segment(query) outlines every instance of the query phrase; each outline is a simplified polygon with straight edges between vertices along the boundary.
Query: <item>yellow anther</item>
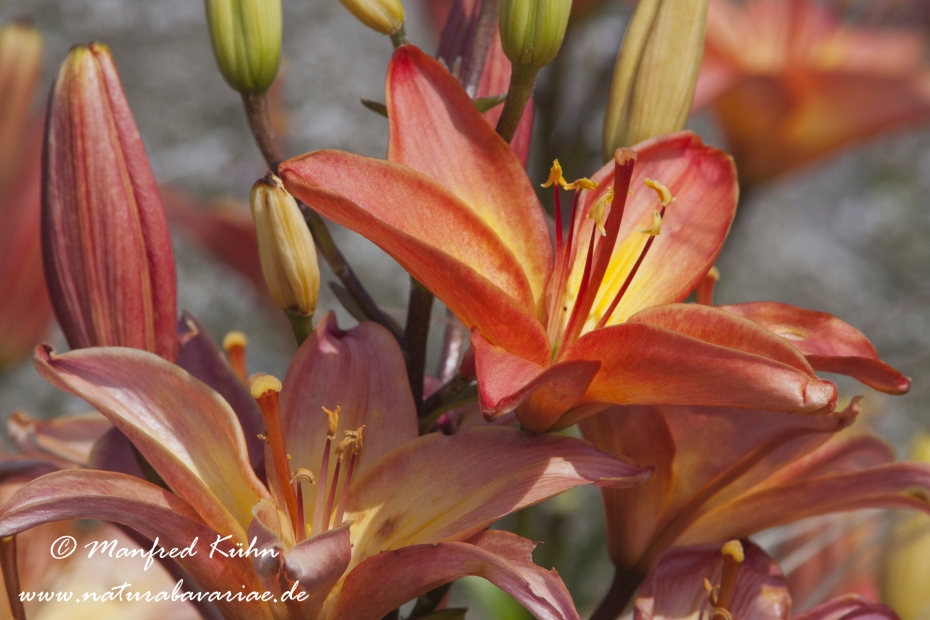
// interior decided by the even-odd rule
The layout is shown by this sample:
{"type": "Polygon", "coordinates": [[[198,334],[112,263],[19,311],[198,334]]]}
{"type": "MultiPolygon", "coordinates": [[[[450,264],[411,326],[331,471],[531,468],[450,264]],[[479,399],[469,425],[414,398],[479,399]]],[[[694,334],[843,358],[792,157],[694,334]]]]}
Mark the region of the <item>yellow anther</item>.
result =
{"type": "Polygon", "coordinates": [[[307,480],[311,484],[315,484],[315,478],[313,474],[310,470],[303,468],[297,468],[293,473],[291,479],[291,484],[293,484],[299,480],[307,480]]]}
{"type": "Polygon", "coordinates": [[[675,201],[675,198],[670,191],[662,182],[646,178],[645,180],[645,184],[656,192],[659,198],[661,204],[664,208],[671,202],[675,201]]]}
{"type": "Polygon", "coordinates": [[[638,227],[637,229],[640,233],[653,236],[659,235],[661,231],[662,217],[658,210],[653,210],[653,222],[648,228],[638,227]]]}
{"type": "Polygon", "coordinates": [[[258,439],[263,442],[267,441],[267,437],[265,434],[261,433],[260,432],[257,436],[258,439]]]}
{"type": "Polygon", "coordinates": [[[598,231],[602,236],[606,236],[606,231],[604,226],[606,218],[605,215],[606,206],[610,204],[614,198],[615,192],[613,187],[607,189],[606,194],[596,201],[589,212],[588,218],[594,221],[598,231]]]}
{"type": "Polygon", "coordinates": [[[328,427],[327,438],[330,439],[334,438],[337,432],[338,424],[338,418],[341,407],[338,406],[332,411],[324,407],[322,407],[323,412],[328,416],[328,427]]]}
{"type": "Polygon", "coordinates": [[[568,190],[594,190],[598,185],[597,183],[587,178],[581,178],[571,183],[562,184],[563,189],[568,190]]]}
{"type": "Polygon", "coordinates": [[[353,449],[353,453],[357,453],[363,448],[363,432],[365,428],[364,424],[356,431],[346,430],[344,432],[346,436],[339,444],[336,451],[339,458],[341,460],[345,451],[349,449],[353,449]]]}
{"type": "Polygon", "coordinates": [[[731,558],[737,563],[742,563],[745,558],[743,547],[739,540],[731,540],[723,545],[721,549],[721,553],[723,556],[727,556],[731,558]]]}
{"type": "Polygon", "coordinates": [[[227,351],[227,352],[234,347],[240,347],[245,348],[248,341],[246,335],[240,331],[229,331],[224,338],[222,344],[223,349],[227,351]]]}
{"type": "Polygon", "coordinates": [[[250,386],[250,390],[253,398],[257,399],[269,391],[280,392],[282,388],[282,384],[280,380],[271,375],[265,374],[261,374],[252,378],[250,386]]]}
{"type": "Polygon", "coordinates": [[[541,185],[544,188],[551,187],[555,182],[565,188],[566,182],[562,174],[562,169],[557,159],[555,159],[551,168],[549,177],[547,181],[541,185]]]}

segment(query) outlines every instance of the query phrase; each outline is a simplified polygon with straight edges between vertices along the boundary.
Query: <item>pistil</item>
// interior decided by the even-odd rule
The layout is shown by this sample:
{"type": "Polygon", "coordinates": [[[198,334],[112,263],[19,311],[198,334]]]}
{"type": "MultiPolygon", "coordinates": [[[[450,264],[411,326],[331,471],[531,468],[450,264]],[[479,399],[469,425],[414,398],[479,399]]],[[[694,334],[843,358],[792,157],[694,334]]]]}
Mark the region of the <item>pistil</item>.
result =
{"type": "Polygon", "coordinates": [[[279,408],[279,393],[282,388],[281,381],[270,375],[261,375],[253,380],[251,387],[251,395],[256,399],[265,422],[267,439],[272,457],[272,462],[280,491],[284,498],[287,510],[295,535],[298,535],[298,515],[296,498],[293,489],[281,424],[279,408]]]}
{"type": "MultiPolygon", "coordinates": [[[[741,565],[745,558],[743,547],[738,540],[732,540],[722,545],[721,552],[723,559],[723,567],[720,586],[709,588],[708,598],[713,607],[711,614],[711,620],[718,618],[722,620],[733,620],[729,609],[736,591],[736,583],[741,565]]],[[[710,585],[705,578],[705,587],[710,585]]]]}
{"type": "Polygon", "coordinates": [[[247,383],[246,349],[247,343],[247,338],[244,333],[237,331],[231,331],[224,337],[222,345],[227,355],[230,365],[237,376],[243,383],[247,383]]]}
{"type": "MultiPolygon", "coordinates": [[[[312,533],[319,533],[323,531],[324,523],[328,524],[328,519],[324,522],[324,516],[328,516],[328,510],[324,512],[323,507],[327,497],[326,493],[329,468],[329,464],[332,441],[336,434],[338,426],[338,415],[341,408],[337,406],[334,410],[330,410],[323,407],[322,410],[328,417],[328,428],[319,476],[319,480],[311,529],[312,533]]],[[[338,474],[338,464],[337,466],[337,476],[338,474]]]]}

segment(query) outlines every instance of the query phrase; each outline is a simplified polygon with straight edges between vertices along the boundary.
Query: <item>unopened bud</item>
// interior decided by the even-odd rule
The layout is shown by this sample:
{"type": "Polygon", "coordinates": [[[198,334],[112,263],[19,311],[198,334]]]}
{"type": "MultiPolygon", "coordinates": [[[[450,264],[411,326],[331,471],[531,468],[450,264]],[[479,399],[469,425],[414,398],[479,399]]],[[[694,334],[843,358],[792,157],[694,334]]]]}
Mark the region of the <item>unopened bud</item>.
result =
{"type": "Polygon", "coordinates": [[[42,210],[42,248],[46,279],[56,316],[71,347],[123,346],[149,350],[173,362],[176,354],[176,278],[171,239],[156,182],[108,48],[100,43],[73,47],[60,69],[52,90],[48,113],[44,156],[42,210]]]}
{"type": "Polygon", "coordinates": [[[611,158],[616,148],[630,146],[648,138],[682,129],[690,112],[703,51],[708,0],[640,0],[625,35],[614,70],[605,119],[603,153],[605,161],[611,158]]]}
{"type": "Polygon", "coordinates": [[[281,0],[204,0],[211,41],[217,63],[224,78],[235,90],[245,93],[265,91],[272,83],[277,73],[281,53],[282,27],[281,0]]]}
{"type": "Polygon", "coordinates": [[[540,68],[552,61],[560,49],[565,33],[571,8],[571,0],[501,0],[499,7],[499,21],[501,42],[505,53],[512,63],[540,68]]]}
{"type": "Polygon", "coordinates": [[[41,71],[43,46],[41,35],[34,27],[19,23],[12,23],[0,29],[0,195],[9,181],[15,165],[22,156],[22,147],[26,133],[30,127],[29,119],[37,82],[41,71]]]}
{"type": "Polygon", "coordinates": [[[251,195],[251,208],[256,227],[261,268],[270,293],[276,304],[283,310],[309,316],[315,312],[320,284],[320,274],[313,240],[295,199],[286,191],[280,179],[269,172],[266,176],[254,184],[251,195]]]}
{"type": "Polygon", "coordinates": [[[340,0],[344,7],[355,17],[366,26],[382,34],[391,35],[395,34],[403,27],[405,20],[405,12],[402,3],[398,0],[340,0]]]}

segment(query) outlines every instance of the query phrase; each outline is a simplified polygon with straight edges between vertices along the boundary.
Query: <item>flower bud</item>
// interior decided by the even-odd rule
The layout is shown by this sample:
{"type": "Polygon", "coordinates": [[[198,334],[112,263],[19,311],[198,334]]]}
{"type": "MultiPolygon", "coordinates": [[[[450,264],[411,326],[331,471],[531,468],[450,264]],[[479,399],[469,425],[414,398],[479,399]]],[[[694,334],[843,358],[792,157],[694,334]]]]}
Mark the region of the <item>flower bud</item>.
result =
{"type": "Polygon", "coordinates": [[[540,68],[552,61],[560,49],[565,33],[571,8],[571,0],[501,0],[499,7],[499,22],[501,42],[506,55],[512,63],[540,68]]]}
{"type": "Polygon", "coordinates": [[[405,21],[405,12],[400,0],[339,0],[343,5],[355,17],[366,26],[382,34],[393,35],[401,29],[405,21]]]}
{"type": "MultiPolygon", "coordinates": [[[[882,589],[882,600],[892,608],[902,620],[914,620],[925,617],[930,608],[930,592],[926,587],[930,580],[930,516],[923,514],[914,514],[906,517],[895,529],[885,558],[882,589]]],[[[930,464],[930,435],[923,433],[915,439],[910,455],[912,459],[930,464]]]]}
{"type": "Polygon", "coordinates": [[[236,90],[243,93],[264,91],[272,84],[277,72],[281,53],[282,25],[281,5],[280,0],[204,0],[211,41],[217,63],[224,78],[236,90]]]}
{"type": "Polygon", "coordinates": [[[628,27],[615,65],[605,118],[602,153],[605,161],[611,158],[617,147],[630,146],[653,136],[680,130],[684,127],[691,108],[703,51],[708,0],[641,0],[628,27]]]}
{"type": "Polygon", "coordinates": [[[280,179],[270,172],[263,178],[254,184],[251,194],[251,208],[256,228],[261,266],[270,294],[277,305],[287,312],[310,316],[315,312],[320,285],[320,275],[314,243],[296,201],[285,189],[280,179]]]}
{"type": "Polygon", "coordinates": [[[0,194],[2,194],[16,165],[22,156],[22,146],[30,124],[29,120],[36,87],[42,65],[43,42],[40,34],[34,27],[20,23],[12,23],[0,29],[0,194]]]}
{"type": "Polygon", "coordinates": [[[71,49],[60,70],[50,96],[43,158],[42,249],[46,279],[55,314],[71,347],[124,346],[147,350],[173,362],[176,354],[176,278],[171,239],[157,185],[107,46],[96,43],[71,49]]]}

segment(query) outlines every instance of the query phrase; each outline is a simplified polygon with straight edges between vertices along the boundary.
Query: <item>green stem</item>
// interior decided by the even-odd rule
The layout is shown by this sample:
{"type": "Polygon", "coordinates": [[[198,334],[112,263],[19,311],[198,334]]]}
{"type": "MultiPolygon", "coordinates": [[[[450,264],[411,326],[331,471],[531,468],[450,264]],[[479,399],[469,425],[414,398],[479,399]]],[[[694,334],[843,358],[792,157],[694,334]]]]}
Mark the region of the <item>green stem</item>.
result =
{"type": "Polygon", "coordinates": [[[291,324],[292,329],[299,348],[307,338],[313,332],[313,315],[305,315],[297,311],[287,311],[286,313],[291,324]]]}
{"type": "Polygon", "coordinates": [[[526,106],[532,94],[539,68],[527,65],[521,65],[513,63],[510,84],[502,112],[497,124],[496,131],[506,142],[510,143],[519,124],[526,106]]]}
{"type": "Polygon", "coordinates": [[[411,43],[410,42],[406,35],[405,30],[405,25],[401,25],[401,27],[393,34],[389,35],[391,41],[395,49],[396,49],[403,45],[411,43]]]}

